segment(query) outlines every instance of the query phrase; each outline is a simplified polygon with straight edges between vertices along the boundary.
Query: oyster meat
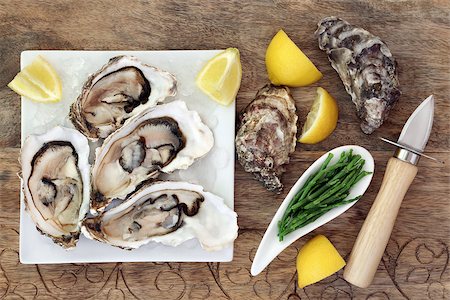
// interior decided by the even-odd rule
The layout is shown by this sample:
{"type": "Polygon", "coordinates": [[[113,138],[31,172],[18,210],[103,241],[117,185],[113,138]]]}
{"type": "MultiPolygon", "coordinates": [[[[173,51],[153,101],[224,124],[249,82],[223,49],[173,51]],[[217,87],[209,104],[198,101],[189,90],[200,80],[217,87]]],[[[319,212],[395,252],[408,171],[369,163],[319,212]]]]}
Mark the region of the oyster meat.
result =
{"type": "Polygon", "coordinates": [[[401,95],[397,72],[397,64],[386,44],[380,38],[361,28],[354,26],[339,18],[333,16],[322,19],[318,24],[318,28],[315,34],[318,38],[320,49],[326,51],[332,66],[338,73],[347,91],[356,106],[358,116],[361,120],[361,128],[364,133],[370,134],[376,129],[380,127],[401,95]]]}
{"type": "Polygon", "coordinates": [[[89,238],[127,249],[137,248],[152,241],[172,246],[176,246],[190,239],[197,238],[203,248],[209,251],[217,251],[229,245],[236,239],[238,230],[236,213],[225,205],[221,198],[211,193],[203,191],[201,186],[183,182],[162,181],[145,184],[132,194],[122,203],[94,217],[86,219],[83,224],[83,234],[89,238]]]}
{"type": "Polygon", "coordinates": [[[26,210],[36,225],[37,229],[43,234],[49,236],[56,243],[65,248],[75,247],[80,234],[81,223],[89,208],[89,181],[90,167],[88,163],[89,149],[88,142],[85,136],[75,130],[61,127],[56,127],[42,135],[30,135],[24,142],[21,152],[20,160],[22,167],[22,185],[25,198],[24,200],[26,210]]]}
{"type": "Polygon", "coordinates": [[[283,186],[280,179],[285,170],[283,166],[289,162],[289,156],[295,149],[296,144],[297,122],[298,118],[296,114],[295,102],[290,93],[287,87],[268,84],[258,91],[254,100],[246,107],[242,113],[238,131],[236,137],[236,150],[239,162],[243,166],[245,171],[253,173],[256,178],[270,191],[280,193],[283,186]]]}
{"type": "Polygon", "coordinates": [[[212,132],[201,120],[197,112],[188,110],[184,101],[175,101],[165,104],[159,105],[140,115],[130,119],[122,127],[107,138],[101,147],[97,148],[95,162],[92,169],[91,213],[103,210],[114,198],[123,199],[137,188],[140,183],[151,178],[155,178],[162,172],[169,173],[178,169],[185,169],[193,163],[195,159],[205,155],[213,147],[214,141],[212,132]]]}
{"type": "Polygon", "coordinates": [[[79,131],[92,140],[104,138],[122,126],[126,120],[153,106],[169,97],[176,94],[176,78],[169,73],[143,63],[133,56],[118,56],[113,58],[97,72],[89,77],[83,87],[80,95],[71,107],[69,116],[73,124],[79,131]]]}

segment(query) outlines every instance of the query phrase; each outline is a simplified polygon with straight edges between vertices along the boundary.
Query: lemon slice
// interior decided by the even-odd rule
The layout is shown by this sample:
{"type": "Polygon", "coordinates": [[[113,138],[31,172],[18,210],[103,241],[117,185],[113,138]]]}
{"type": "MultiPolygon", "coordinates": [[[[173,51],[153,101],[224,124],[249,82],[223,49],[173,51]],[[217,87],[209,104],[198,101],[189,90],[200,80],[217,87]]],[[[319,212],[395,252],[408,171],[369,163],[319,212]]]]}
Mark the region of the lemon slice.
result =
{"type": "Polygon", "coordinates": [[[300,250],[298,254],[296,264],[298,276],[298,285],[301,289],[306,286],[317,282],[335,273],[344,267],[346,263],[345,262],[336,249],[326,237],[322,235],[318,235],[307,242],[300,250]]]}
{"type": "Polygon", "coordinates": [[[324,140],[333,132],[337,125],[338,115],[338,105],[334,98],[323,88],[319,87],[317,90],[317,95],[310,111],[307,116],[299,142],[307,144],[314,144],[324,140]]]}
{"type": "Polygon", "coordinates": [[[309,59],[288,36],[282,29],[272,39],[266,51],[266,58],[265,56],[266,67],[270,81],[276,85],[286,85],[292,87],[306,86],[316,82],[322,78],[322,74],[309,59]]]}
{"type": "Polygon", "coordinates": [[[241,83],[242,71],[240,59],[239,50],[235,48],[229,48],[210,59],[207,63],[197,75],[196,83],[199,88],[217,102],[226,106],[232,103],[235,99],[241,83]]]}
{"type": "Polygon", "coordinates": [[[20,95],[30,99],[34,101],[47,103],[60,101],[62,97],[62,90],[61,81],[58,75],[54,69],[45,59],[40,56],[37,56],[30,65],[26,66],[22,71],[21,70],[7,86],[20,95]]]}

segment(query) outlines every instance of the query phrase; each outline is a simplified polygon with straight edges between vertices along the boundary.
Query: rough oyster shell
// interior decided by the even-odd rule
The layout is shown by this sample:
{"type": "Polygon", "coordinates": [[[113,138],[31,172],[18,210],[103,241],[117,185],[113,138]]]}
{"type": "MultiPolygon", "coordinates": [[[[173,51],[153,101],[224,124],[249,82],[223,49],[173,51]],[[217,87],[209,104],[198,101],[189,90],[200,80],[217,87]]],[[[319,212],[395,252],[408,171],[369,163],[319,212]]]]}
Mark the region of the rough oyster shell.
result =
{"type": "Polygon", "coordinates": [[[31,135],[26,138],[22,147],[20,159],[22,170],[21,176],[26,210],[36,225],[37,229],[43,234],[49,236],[56,243],[65,248],[75,247],[79,237],[81,223],[89,208],[90,176],[90,167],[88,163],[89,149],[88,142],[85,136],[75,130],[61,127],[56,127],[41,135],[31,135]]]}
{"type": "Polygon", "coordinates": [[[138,190],[132,194],[122,203],[93,218],[88,218],[84,221],[82,231],[85,236],[120,248],[131,249],[137,248],[152,241],[172,246],[176,246],[190,239],[197,238],[204,249],[210,251],[217,251],[229,245],[236,239],[238,230],[236,213],[224,204],[223,199],[211,193],[203,191],[201,186],[184,182],[161,181],[144,185],[138,190]]]}
{"type": "Polygon", "coordinates": [[[338,73],[347,91],[356,106],[358,116],[362,121],[361,128],[364,133],[370,134],[376,129],[380,127],[401,95],[397,73],[397,64],[386,44],[380,38],[361,28],[354,26],[339,18],[333,16],[322,19],[318,24],[318,28],[315,34],[318,38],[320,49],[326,51],[332,66],[338,73]]]}
{"type": "Polygon", "coordinates": [[[176,95],[176,78],[169,73],[143,63],[133,56],[118,56],[113,58],[97,72],[90,76],[84,85],[80,95],[71,107],[69,116],[74,126],[82,133],[90,139],[94,141],[100,138],[104,138],[122,126],[127,119],[140,113],[171,96],[176,95]]]}
{"type": "Polygon", "coordinates": [[[285,170],[283,166],[289,162],[289,156],[295,149],[296,144],[297,122],[298,118],[296,114],[295,102],[292,97],[288,88],[283,86],[279,87],[268,84],[258,91],[254,100],[244,109],[236,137],[236,150],[239,162],[243,166],[245,171],[253,173],[256,178],[270,191],[280,193],[283,186],[280,179],[285,170]]]}
{"type": "Polygon", "coordinates": [[[174,101],[166,104],[159,105],[142,114],[130,119],[118,130],[109,136],[104,142],[102,146],[96,149],[96,158],[92,170],[91,213],[95,214],[98,211],[102,211],[114,198],[123,199],[134,191],[140,183],[151,178],[156,178],[161,172],[168,173],[178,169],[185,169],[192,164],[194,160],[208,153],[213,146],[214,140],[212,132],[201,120],[197,112],[188,110],[185,101],[174,101]]]}

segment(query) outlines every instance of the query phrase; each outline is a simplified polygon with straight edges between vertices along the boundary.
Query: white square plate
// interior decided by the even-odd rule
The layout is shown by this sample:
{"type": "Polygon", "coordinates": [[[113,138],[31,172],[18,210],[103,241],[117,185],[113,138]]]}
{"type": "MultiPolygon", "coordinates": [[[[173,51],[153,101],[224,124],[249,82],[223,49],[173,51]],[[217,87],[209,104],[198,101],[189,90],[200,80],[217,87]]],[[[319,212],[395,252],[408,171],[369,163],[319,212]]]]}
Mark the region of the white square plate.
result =
{"type": "MultiPolygon", "coordinates": [[[[21,68],[31,63],[37,55],[42,55],[56,70],[60,76],[63,84],[63,100],[56,104],[40,104],[22,98],[21,125],[22,144],[28,134],[40,134],[57,125],[73,127],[67,117],[70,105],[76,98],[89,74],[95,72],[111,58],[118,55],[134,55],[144,62],[170,72],[176,76],[178,84],[178,95],[174,98],[185,101],[189,109],[197,111],[203,120],[213,131],[215,142],[213,149],[204,157],[200,159],[187,169],[170,175],[169,179],[178,179],[202,185],[207,190],[223,198],[231,209],[234,205],[234,162],[235,104],[225,107],[217,104],[200,91],[195,84],[196,75],[207,60],[220,52],[218,49],[201,51],[24,51],[21,55],[21,68]]],[[[77,246],[74,250],[67,251],[53,243],[51,239],[40,234],[29,216],[24,210],[23,194],[21,192],[20,225],[20,262],[27,264],[64,263],[165,261],[190,262],[222,262],[231,261],[233,257],[233,246],[214,252],[208,252],[202,249],[197,240],[190,240],[177,247],[170,247],[155,243],[151,243],[133,251],[122,250],[81,236],[77,246]]]]}

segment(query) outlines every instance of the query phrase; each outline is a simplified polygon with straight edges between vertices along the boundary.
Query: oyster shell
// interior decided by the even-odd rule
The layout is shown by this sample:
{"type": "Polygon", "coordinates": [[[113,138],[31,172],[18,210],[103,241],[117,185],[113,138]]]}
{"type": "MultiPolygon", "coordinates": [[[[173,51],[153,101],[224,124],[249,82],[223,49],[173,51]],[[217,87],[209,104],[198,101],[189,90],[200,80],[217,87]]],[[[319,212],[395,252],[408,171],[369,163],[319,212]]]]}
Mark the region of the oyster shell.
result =
{"type": "Polygon", "coordinates": [[[318,28],[315,34],[318,38],[320,49],[326,51],[332,66],[338,73],[347,91],[356,106],[358,116],[361,120],[361,128],[364,133],[370,134],[376,129],[380,127],[401,95],[397,72],[397,64],[386,44],[380,38],[361,28],[354,26],[339,18],[333,16],[322,19],[318,24],[318,28]]]}
{"type": "Polygon", "coordinates": [[[97,72],[89,77],[83,87],[80,95],[71,107],[69,116],[73,124],[79,131],[92,140],[104,138],[122,126],[125,121],[171,96],[176,95],[176,78],[169,73],[143,63],[133,56],[118,56],[113,58],[97,72]]]}
{"type": "Polygon", "coordinates": [[[82,134],[75,130],[61,127],[56,127],[42,135],[31,135],[27,137],[22,147],[20,159],[22,167],[21,175],[25,206],[26,210],[36,225],[37,229],[43,234],[49,236],[56,243],[65,248],[75,247],[79,237],[81,223],[89,208],[89,181],[90,167],[88,163],[89,150],[88,141],[82,134]]]}
{"type": "Polygon", "coordinates": [[[201,120],[197,112],[188,110],[184,101],[175,101],[165,104],[159,105],[140,115],[127,121],[122,127],[107,138],[101,147],[96,149],[96,158],[92,170],[91,214],[102,210],[115,198],[123,199],[135,190],[140,183],[151,178],[155,178],[162,172],[169,173],[178,169],[185,169],[193,163],[195,159],[205,155],[213,147],[214,141],[212,132],[201,120]]]}
{"type": "Polygon", "coordinates": [[[211,193],[203,191],[201,186],[183,182],[161,181],[144,185],[116,207],[112,208],[93,218],[88,218],[84,221],[82,231],[85,236],[115,246],[127,249],[137,248],[152,241],[172,246],[176,246],[190,239],[197,238],[203,248],[209,251],[217,251],[229,245],[236,239],[238,230],[236,213],[224,204],[223,199],[211,193]]]}
{"type": "Polygon", "coordinates": [[[296,144],[297,122],[298,118],[296,114],[295,102],[290,93],[289,88],[281,86],[280,87],[269,84],[258,91],[255,98],[243,111],[236,138],[236,150],[239,162],[243,166],[245,171],[253,173],[256,178],[270,191],[280,193],[283,186],[280,179],[285,170],[283,166],[289,162],[289,156],[295,149],[296,144]]]}

